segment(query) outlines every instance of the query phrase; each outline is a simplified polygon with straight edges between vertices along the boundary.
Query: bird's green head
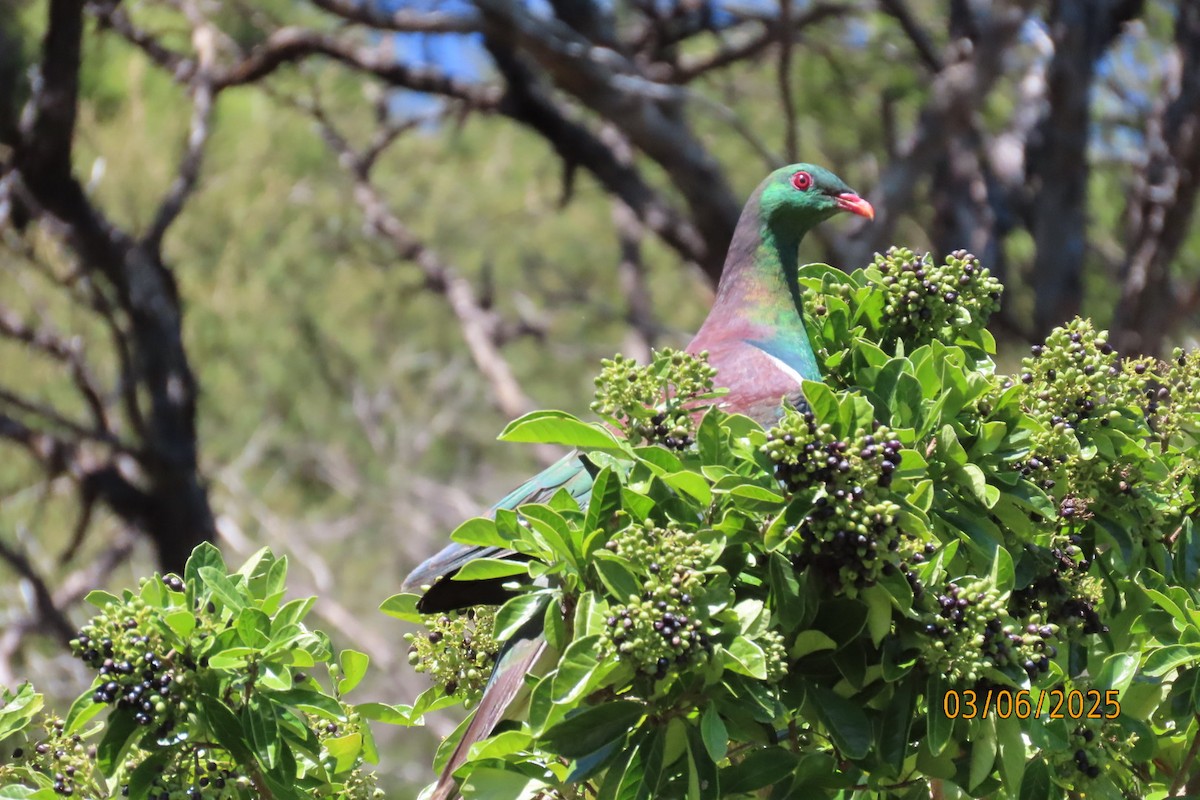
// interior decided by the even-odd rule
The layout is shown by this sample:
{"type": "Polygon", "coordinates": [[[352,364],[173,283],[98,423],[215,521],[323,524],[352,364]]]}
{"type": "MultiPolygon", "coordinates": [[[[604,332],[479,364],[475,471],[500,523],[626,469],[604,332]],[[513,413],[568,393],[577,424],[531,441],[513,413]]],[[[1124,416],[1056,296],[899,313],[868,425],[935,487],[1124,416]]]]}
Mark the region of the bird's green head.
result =
{"type": "Polygon", "coordinates": [[[838,177],[823,167],[810,164],[798,163],[781,168],[770,174],[760,187],[759,209],[766,224],[793,226],[805,230],[841,211],[846,211],[871,219],[875,216],[872,206],[851,189],[838,177]]]}

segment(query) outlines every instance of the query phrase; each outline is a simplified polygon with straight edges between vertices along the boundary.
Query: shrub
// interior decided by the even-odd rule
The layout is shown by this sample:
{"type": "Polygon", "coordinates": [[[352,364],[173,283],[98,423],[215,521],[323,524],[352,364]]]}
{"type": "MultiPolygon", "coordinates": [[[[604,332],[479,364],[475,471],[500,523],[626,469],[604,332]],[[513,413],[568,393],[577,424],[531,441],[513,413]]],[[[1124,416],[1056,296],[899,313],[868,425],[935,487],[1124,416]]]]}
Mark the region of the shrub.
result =
{"type": "MultiPolygon", "coordinates": [[[[820,264],[801,269],[812,336],[827,381],[802,385],[804,401],[767,425],[708,406],[712,374],[702,360],[667,350],[644,368],[619,358],[605,363],[594,406],[625,438],[565,414],[542,411],[513,422],[502,439],[578,446],[596,469],[590,500],[582,511],[567,495],[463,524],[453,539],[517,550],[532,561],[484,560],[459,578],[514,577],[515,596],[494,613],[495,642],[540,616],[558,663],[529,680],[528,714],[503,726],[458,773],[469,797],[929,797],[932,779],[945,797],[1149,797],[1179,791],[1195,774],[1200,695],[1200,543],[1193,528],[1200,405],[1198,357],[1122,361],[1090,322],[1074,319],[1036,346],[1013,378],[997,374],[985,318],[997,307],[1000,287],[970,254],[955,253],[942,264],[896,248],[851,275],[820,264]]],[[[453,676],[423,695],[412,711],[477,697],[453,676]]],[[[414,597],[398,595],[384,607],[415,621],[414,597]]],[[[414,661],[433,657],[418,638],[414,661]]],[[[489,611],[470,609],[475,625],[489,611]]]]}

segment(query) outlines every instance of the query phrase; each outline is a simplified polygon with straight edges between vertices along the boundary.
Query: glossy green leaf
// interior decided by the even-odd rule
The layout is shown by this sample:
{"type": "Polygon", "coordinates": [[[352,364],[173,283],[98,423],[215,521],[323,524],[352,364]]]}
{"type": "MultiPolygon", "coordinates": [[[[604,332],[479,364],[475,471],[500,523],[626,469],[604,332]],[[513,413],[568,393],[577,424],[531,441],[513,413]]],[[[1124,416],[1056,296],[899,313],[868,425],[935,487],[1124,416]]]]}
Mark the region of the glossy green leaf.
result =
{"type": "Polygon", "coordinates": [[[837,747],[845,757],[853,759],[863,759],[870,752],[874,738],[870,721],[859,705],[838,695],[823,687],[812,687],[808,694],[812,698],[818,715],[837,747]]]}
{"type": "Polygon", "coordinates": [[[364,653],[348,649],[342,651],[339,655],[339,663],[342,674],[338,681],[338,694],[344,694],[354,689],[361,681],[365,675],[369,664],[369,657],[364,653]]]}
{"type": "Polygon", "coordinates": [[[645,714],[647,709],[640,703],[627,700],[617,700],[586,708],[569,715],[560,722],[545,731],[541,741],[552,751],[568,758],[581,758],[628,734],[645,714]]]}
{"type": "Polygon", "coordinates": [[[524,415],[506,426],[498,438],[500,441],[526,443],[552,444],[589,449],[621,450],[621,446],[609,431],[598,425],[585,423],[570,414],[554,411],[536,411],[524,415]]]}

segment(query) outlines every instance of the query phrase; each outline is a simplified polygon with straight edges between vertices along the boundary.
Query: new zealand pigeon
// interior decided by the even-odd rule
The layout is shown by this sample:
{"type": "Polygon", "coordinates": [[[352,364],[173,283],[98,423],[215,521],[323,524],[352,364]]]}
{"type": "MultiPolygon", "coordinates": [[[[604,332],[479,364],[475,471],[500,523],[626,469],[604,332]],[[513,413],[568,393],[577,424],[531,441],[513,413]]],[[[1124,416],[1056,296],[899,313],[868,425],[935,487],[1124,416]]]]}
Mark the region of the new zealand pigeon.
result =
{"type": "MultiPolygon", "coordinates": [[[[687,350],[693,353],[708,351],[710,364],[717,369],[715,384],[730,390],[721,400],[722,409],[767,423],[779,415],[782,401],[799,402],[801,379],[822,380],[803,318],[802,289],[798,280],[798,244],[813,226],[844,210],[871,219],[873,207],[827,169],[809,164],[795,164],[773,171],[752,194],[742,212],[727,255],[714,306],[687,350]]],[[[502,650],[471,722],[441,775],[431,800],[448,800],[456,791],[452,773],[464,761],[471,744],[489,735],[523,688],[525,676],[547,648],[537,623],[511,637],[502,650]]],[[[472,558],[514,556],[510,551],[454,543],[417,567],[405,580],[402,590],[424,594],[417,607],[425,613],[504,602],[503,580],[462,582],[447,580],[472,558]]],[[[592,473],[581,455],[572,452],[500,500],[491,510],[547,501],[563,487],[581,504],[586,503],[592,486],[592,473]]]]}

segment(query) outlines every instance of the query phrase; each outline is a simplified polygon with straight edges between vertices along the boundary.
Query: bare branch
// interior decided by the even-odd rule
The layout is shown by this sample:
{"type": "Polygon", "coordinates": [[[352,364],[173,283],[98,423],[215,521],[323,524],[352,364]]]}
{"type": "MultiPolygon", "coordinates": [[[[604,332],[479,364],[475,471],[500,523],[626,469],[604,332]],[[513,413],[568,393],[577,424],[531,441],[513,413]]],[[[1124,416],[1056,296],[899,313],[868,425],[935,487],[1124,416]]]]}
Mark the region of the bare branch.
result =
{"type": "Polygon", "coordinates": [[[79,340],[67,341],[47,327],[35,328],[22,320],[12,311],[0,305],[0,336],[15,340],[68,366],[74,383],[90,412],[95,429],[108,434],[112,432],[99,386],[83,358],[79,340]]]}
{"type": "Polygon", "coordinates": [[[594,45],[559,20],[539,18],[511,0],[474,0],[485,19],[485,38],[494,54],[500,49],[529,57],[538,64],[556,85],[606,120],[617,126],[632,144],[660,165],[670,176],[672,183],[684,198],[705,245],[699,263],[714,282],[719,277],[740,207],[718,163],[694,134],[683,116],[684,93],[675,86],[657,83],[640,76],[636,66],[615,50],[594,45]]]}
{"type": "Polygon", "coordinates": [[[534,408],[532,402],[524,392],[496,343],[499,321],[495,313],[482,307],[471,284],[455,269],[417,238],[396,216],[370,179],[369,166],[336,129],[318,106],[310,104],[306,110],[318,124],[327,143],[354,181],[354,196],[372,231],[390,244],[401,259],[415,264],[422,272],[427,288],[444,296],[458,320],[469,351],[478,370],[489,382],[498,408],[505,416],[516,417],[534,408]]]}
{"type": "Polygon", "coordinates": [[[94,588],[105,583],[114,570],[128,559],[135,548],[132,537],[122,536],[111,546],[89,560],[87,564],[62,579],[57,590],[51,592],[45,578],[35,570],[24,554],[13,550],[0,541],[0,557],[26,579],[34,590],[36,606],[30,616],[10,621],[0,635],[0,685],[14,685],[18,679],[12,661],[30,635],[46,633],[48,626],[63,645],[76,634],[67,616],[70,609],[76,605],[94,588]]]}
{"type": "Polygon", "coordinates": [[[944,153],[947,141],[952,137],[973,128],[975,113],[989,93],[1002,71],[1004,55],[1024,23],[1033,0],[1010,0],[994,4],[982,23],[983,29],[975,40],[961,39],[953,45],[954,55],[945,58],[946,66],[934,77],[925,106],[921,111],[915,131],[899,157],[893,160],[883,174],[878,188],[871,198],[876,210],[874,224],[860,227],[839,248],[841,260],[850,266],[867,263],[872,253],[891,240],[899,215],[910,206],[912,196],[922,176],[928,174],[944,153]]]}
{"type": "Polygon", "coordinates": [[[189,20],[193,26],[193,47],[196,53],[196,69],[191,79],[193,108],[185,150],[175,179],[160,204],[154,220],[143,239],[144,244],[152,253],[160,251],[162,239],[169,227],[182,211],[184,204],[196,187],[205,150],[210,134],[210,125],[214,107],[215,93],[210,76],[216,57],[216,35],[210,24],[200,16],[191,4],[187,4],[189,20]]]}
{"type": "Polygon", "coordinates": [[[402,7],[384,10],[384,4],[372,2],[354,2],[350,0],[312,0],[314,5],[346,21],[364,25],[377,30],[417,33],[471,33],[479,31],[482,23],[478,14],[468,11],[452,13],[433,11],[420,11],[402,7]]]}
{"type": "Polygon", "coordinates": [[[621,161],[614,149],[614,145],[573,119],[562,103],[540,85],[534,72],[511,48],[501,42],[487,41],[487,45],[507,83],[507,90],[499,109],[502,114],[533,129],[554,148],[568,170],[580,165],[589,170],[606,189],[636,212],[643,225],[661,238],[687,261],[701,264],[706,248],[698,230],[690,221],[674,209],[645,181],[635,166],[621,161]]]}
{"type": "Polygon", "coordinates": [[[942,59],[935,49],[929,34],[914,17],[905,0],[879,0],[880,7],[888,14],[897,20],[901,27],[912,43],[923,64],[932,73],[939,73],[944,67],[942,59]]]}
{"type": "MultiPolygon", "coordinates": [[[[674,83],[688,83],[705,74],[757,56],[773,44],[787,37],[787,28],[774,21],[761,19],[734,28],[727,36],[729,42],[714,52],[700,56],[680,59],[680,63],[664,80],[674,83]]],[[[856,3],[817,2],[807,6],[803,13],[791,15],[790,22],[791,36],[795,37],[807,28],[825,20],[860,13],[864,8],[856,3]]]]}
{"type": "Polygon", "coordinates": [[[784,32],[781,36],[777,69],[777,79],[780,103],[785,131],[784,146],[788,163],[798,161],[799,145],[796,109],[793,97],[792,73],[794,34],[789,33],[793,26],[791,17],[793,12],[791,0],[779,0],[779,24],[784,32]]]}
{"type": "MultiPolygon", "coordinates": [[[[106,502],[120,500],[112,509],[147,533],[155,541],[163,567],[179,570],[195,545],[214,535],[211,509],[199,472],[195,423],[197,387],[183,346],[181,312],[174,278],[157,253],[134,242],[130,236],[110,223],[92,204],[72,172],[71,146],[75,124],[83,25],[83,4],[72,0],[51,0],[40,68],[12,161],[18,183],[36,202],[40,214],[55,222],[68,244],[77,252],[82,270],[111,284],[116,304],[130,325],[124,333],[129,342],[130,374],[149,401],[149,413],[137,460],[146,481],[146,491],[102,495],[106,502]]],[[[94,434],[75,425],[71,432],[80,437],[94,434]]],[[[9,396],[4,399],[20,408],[19,398],[9,396]]]]}
{"type": "Polygon", "coordinates": [[[214,76],[213,85],[215,91],[258,81],[283,66],[293,64],[313,56],[328,57],[361,72],[372,74],[393,86],[464,100],[476,109],[493,109],[500,97],[500,91],[494,87],[456,80],[432,68],[410,66],[399,62],[387,55],[383,49],[355,45],[343,38],[330,34],[291,26],[272,33],[264,43],[256,47],[242,62],[214,76]]]}
{"type": "Polygon", "coordinates": [[[196,67],[195,62],[185,54],[176,51],[162,44],[156,36],[134,24],[124,9],[115,2],[90,2],[87,7],[89,12],[94,14],[103,26],[109,27],[140,50],[154,63],[165,70],[175,81],[187,83],[196,67]]]}
{"type": "Polygon", "coordinates": [[[65,614],[56,603],[46,580],[36,569],[25,554],[9,546],[4,540],[0,538],[0,558],[31,587],[34,598],[34,614],[39,623],[50,628],[54,636],[65,645],[74,635],[74,628],[65,614]]]}
{"type": "Polygon", "coordinates": [[[1114,342],[1124,352],[1158,353],[1171,326],[1186,306],[1186,293],[1174,291],[1170,266],[1182,245],[1200,193],[1200,5],[1186,4],[1178,11],[1174,50],[1164,62],[1167,68],[1162,96],[1146,130],[1148,162],[1138,176],[1126,210],[1132,229],[1122,280],[1122,296],[1116,311],[1114,342]]]}

